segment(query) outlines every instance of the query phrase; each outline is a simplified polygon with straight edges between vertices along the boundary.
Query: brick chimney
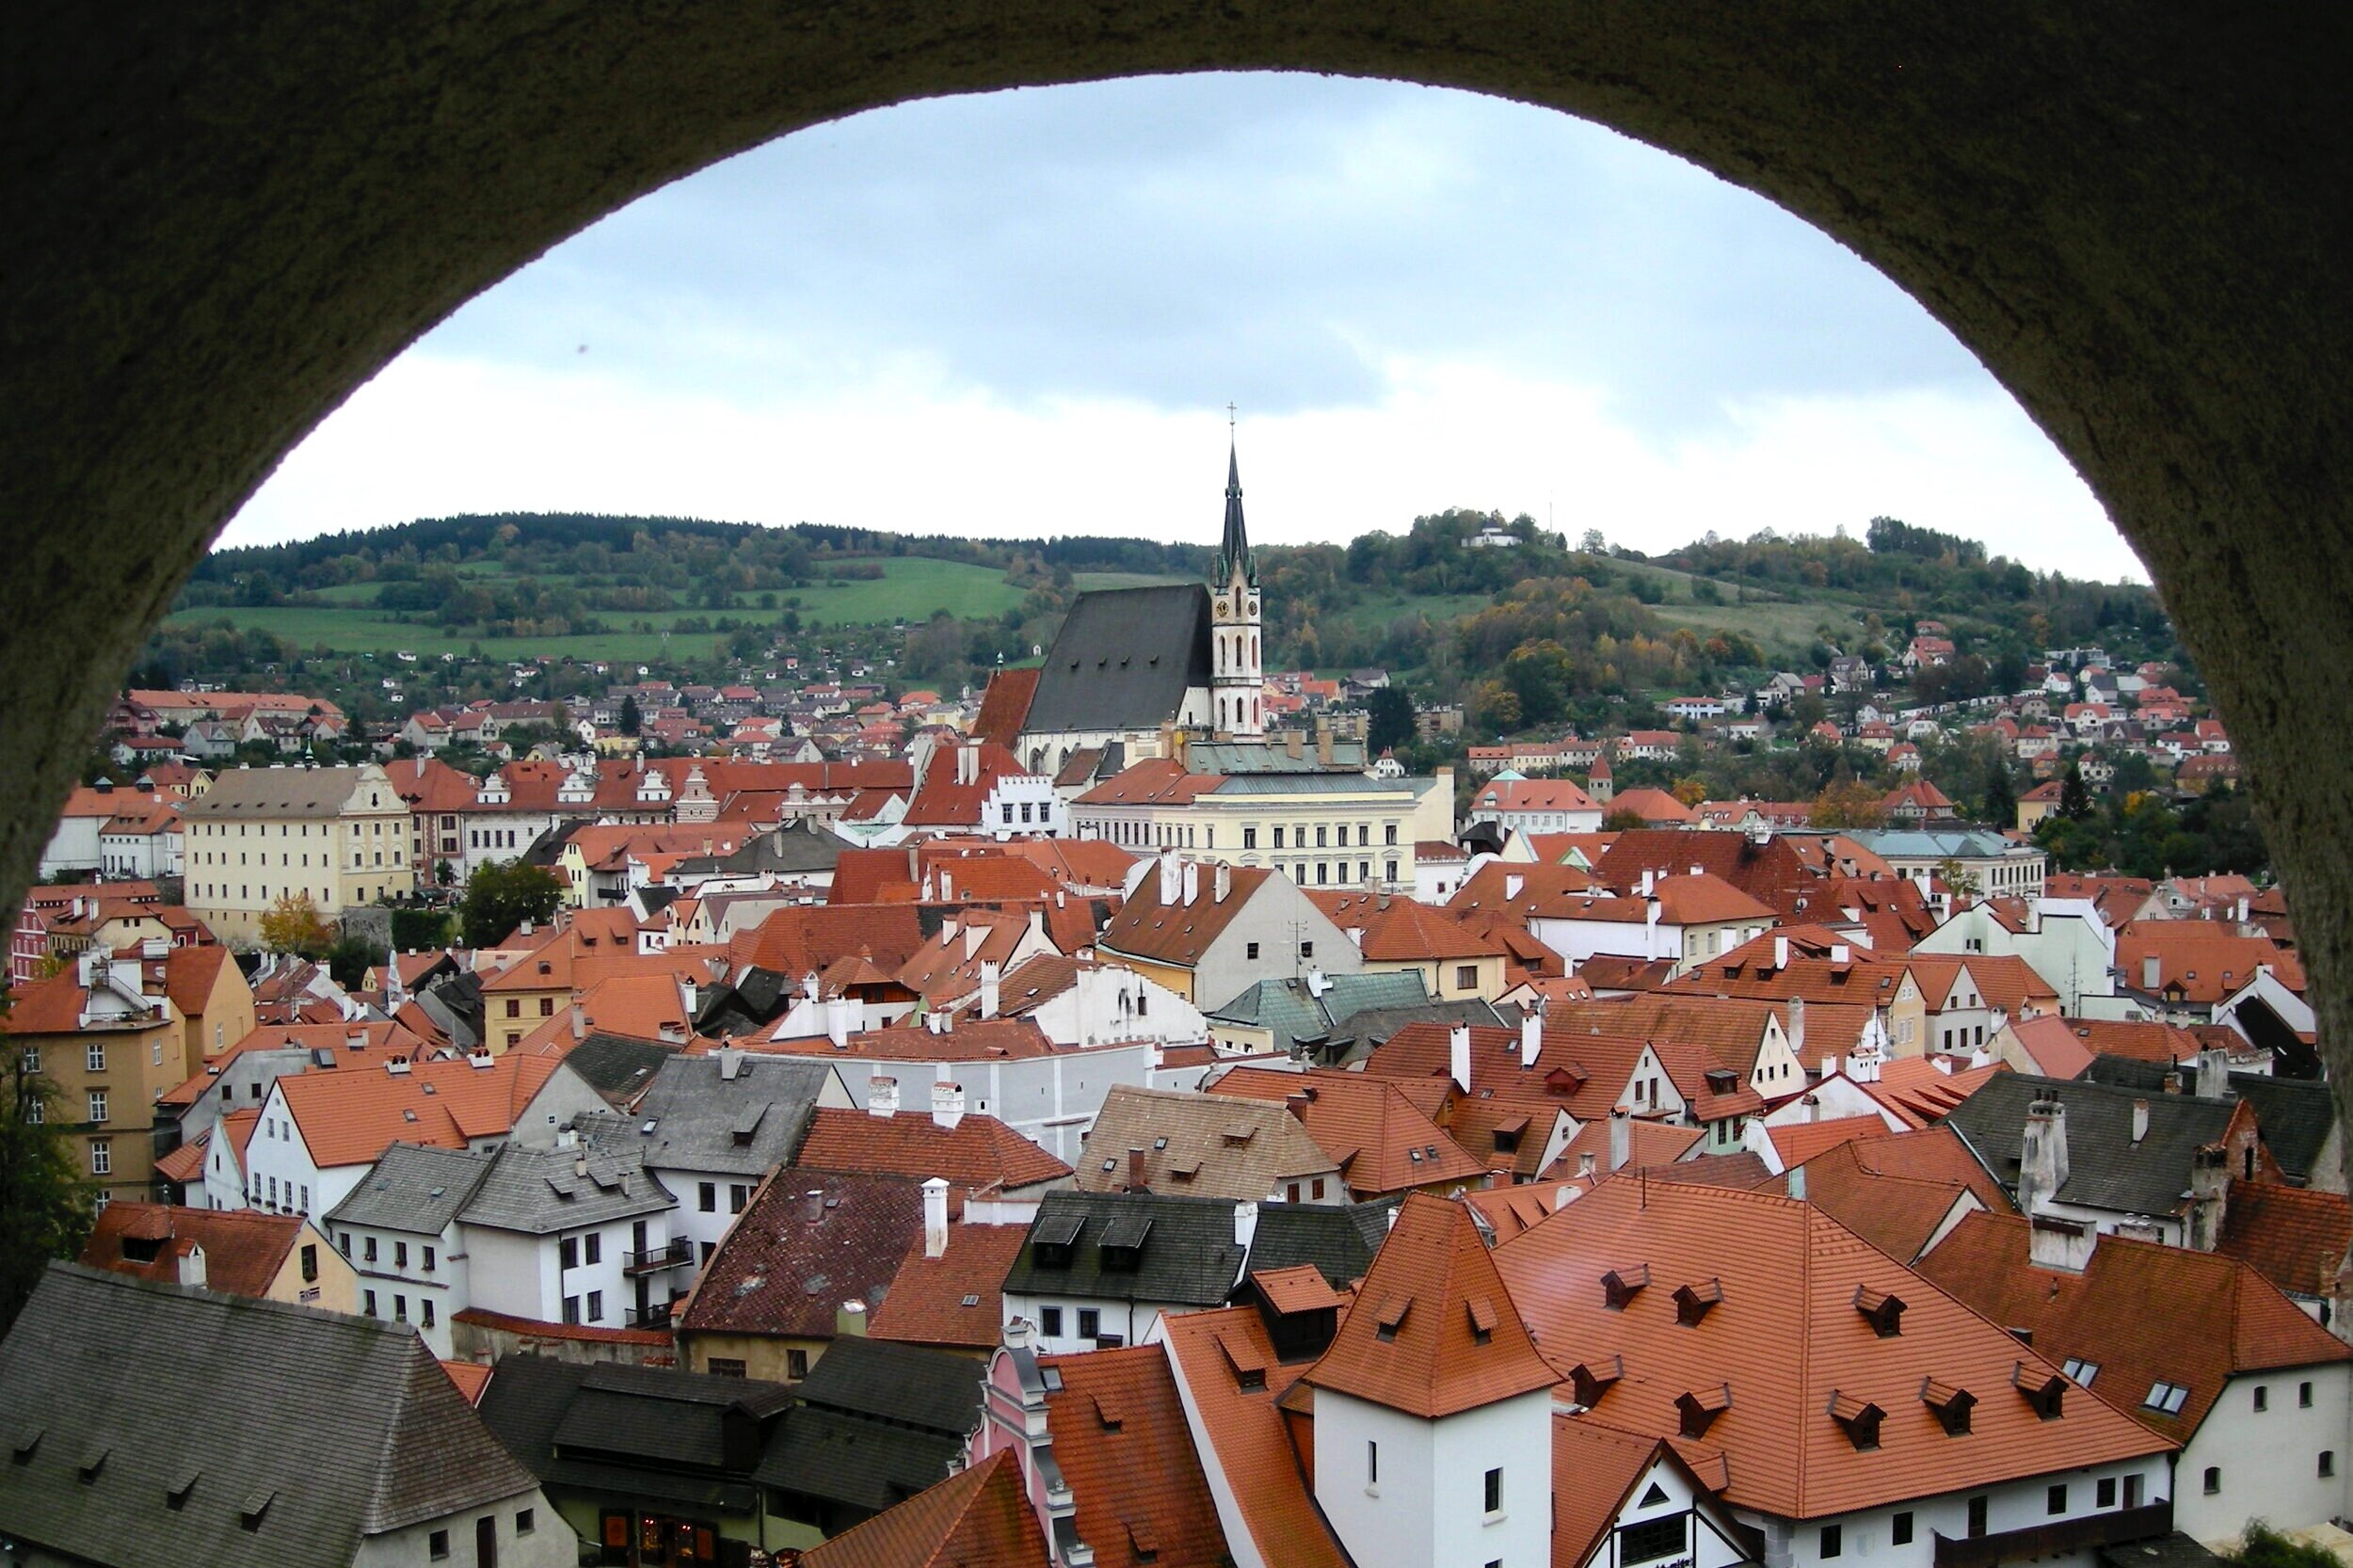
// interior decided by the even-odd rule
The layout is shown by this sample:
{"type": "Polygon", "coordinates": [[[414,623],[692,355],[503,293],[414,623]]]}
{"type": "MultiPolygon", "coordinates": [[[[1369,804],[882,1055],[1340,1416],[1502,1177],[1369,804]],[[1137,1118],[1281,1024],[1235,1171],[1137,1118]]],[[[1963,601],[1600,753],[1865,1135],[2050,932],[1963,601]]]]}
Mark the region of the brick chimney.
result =
{"type": "Polygon", "coordinates": [[[2230,1176],[2229,1150],[2221,1144],[2201,1146],[2193,1155],[2190,1176],[2190,1192],[2185,1244],[2192,1250],[2210,1252],[2217,1246],[2225,1220],[2230,1176]]]}
{"type": "Polygon", "coordinates": [[[1131,1146],[1127,1151],[1127,1192],[1137,1192],[1148,1191],[1148,1183],[1146,1177],[1145,1149],[1141,1146],[1131,1146]]]}
{"type": "Polygon", "coordinates": [[[870,1079],[868,1109],[871,1114],[880,1117],[888,1117],[896,1114],[900,1106],[899,1084],[894,1077],[876,1076],[870,1079]]]}
{"type": "Polygon", "coordinates": [[[1609,1114],[1609,1168],[1613,1173],[1624,1168],[1631,1160],[1631,1112],[1627,1106],[1622,1104],[1613,1108],[1609,1114]]]}

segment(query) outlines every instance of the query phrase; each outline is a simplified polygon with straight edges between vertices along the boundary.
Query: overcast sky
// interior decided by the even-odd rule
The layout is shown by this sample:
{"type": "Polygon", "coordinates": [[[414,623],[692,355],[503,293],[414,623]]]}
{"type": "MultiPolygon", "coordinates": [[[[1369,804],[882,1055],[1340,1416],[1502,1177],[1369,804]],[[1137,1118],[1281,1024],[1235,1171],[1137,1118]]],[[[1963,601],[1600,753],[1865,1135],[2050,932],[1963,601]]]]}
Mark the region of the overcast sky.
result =
{"type": "Polygon", "coordinates": [[[1221,518],[1227,403],[1239,405],[1241,469],[1255,538],[1337,541],[1453,505],[1503,510],[1656,552],[1706,533],[1854,531],[1881,513],[1973,536],[2037,567],[2104,578],[2146,574],[2067,463],[1962,346],[1897,289],[1832,241],[1758,199],[1655,151],[1560,115],[1445,89],[1266,74],[1162,78],[938,101],[880,111],[786,138],[662,190],[585,232],[463,309],[353,396],[294,454],[228,528],[229,542],[260,542],[461,512],[581,510],[1010,536],[1086,532],[1215,541],[1221,518]]]}

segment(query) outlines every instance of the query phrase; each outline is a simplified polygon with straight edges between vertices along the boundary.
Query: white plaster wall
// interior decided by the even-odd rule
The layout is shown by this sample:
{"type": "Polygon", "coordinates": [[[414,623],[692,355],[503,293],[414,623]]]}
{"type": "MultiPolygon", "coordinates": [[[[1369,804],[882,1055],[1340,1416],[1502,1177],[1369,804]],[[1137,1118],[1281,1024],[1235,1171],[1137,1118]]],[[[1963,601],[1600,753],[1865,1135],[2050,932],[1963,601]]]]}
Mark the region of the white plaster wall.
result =
{"type": "Polygon", "coordinates": [[[968,1112],[993,1115],[1066,1162],[1074,1162],[1083,1154],[1082,1140],[1113,1083],[1152,1086],[1157,1047],[1149,1040],[1039,1057],[939,1063],[903,1059],[863,1058],[842,1078],[852,1101],[863,1110],[872,1077],[894,1078],[899,1081],[902,1106],[927,1104],[930,1084],[944,1079],[963,1085],[968,1112]]]}
{"type": "MultiPolygon", "coordinates": [[[[1983,1494],[1988,1499],[1987,1533],[1998,1534],[2121,1509],[2126,1504],[2126,1476],[2142,1476],[2142,1504],[2159,1502],[2169,1496],[2173,1478],[2167,1455],[2156,1454],[2080,1469],[2057,1471],[1972,1491],[1925,1495],[1884,1507],[1794,1523],[1790,1568],[1933,1568],[1935,1536],[1966,1537],[1969,1498],[1983,1494]],[[1897,1513],[1911,1513],[1913,1536],[1908,1544],[1895,1545],[1892,1529],[1897,1513]],[[2049,1512],[2047,1488],[2056,1482],[2068,1486],[2067,1508],[2059,1515],[2049,1512]],[[1823,1527],[1838,1525],[1842,1541],[1837,1558],[1823,1557],[1823,1527]],[[2117,1480],[2116,1501],[2105,1509],[2098,1504],[2098,1482],[2105,1477],[2117,1480]]],[[[2045,1560],[2055,1562],[2089,1562],[2092,1553],[2045,1560]]]]}
{"type": "Polygon", "coordinates": [[[2347,1476],[2353,1449],[2347,1432],[2353,1423],[2353,1370],[2341,1363],[2232,1378],[2185,1449],[2179,1463],[2175,1508],[2175,1527],[2204,1544],[2237,1538],[2249,1520],[2259,1518],[2284,1531],[2320,1524],[2348,1513],[2347,1476]],[[2209,1467],[2219,1470],[2219,1492],[2207,1496],[2203,1475],[2209,1467]],[[2319,1455],[2333,1454],[2335,1476],[2319,1476],[2319,1455]],[[2256,1390],[2267,1392],[2267,1410],[2254,1410],[2256,1390]],[[2307,1408],[2298,1398],[2303,1385],[2311,1384],[2313,1401],[2307,1408]]]}
{"type": "Polygon", "coordinates": [[[1423,1568],[1433,1563],[1484,1564],[1500,1560],[1508,1568],[1541,1568],[1551,1560],[1551,1394],[1544,1389],[1432,1422],[1324,1388],[1317,1391],[1316,1498],[1359,1568],[1423,1568]],[[1484,1512],[1484,1471],[1502,1468],[1502,1509],[1491,1516],[1484,1512]],[[1379,1443],[1379,1482],[1367,1484],[1367,1442],[1379,1443]]]}
{"type": "Polygon", "coordinates": [[[1098,1333],[1121,1336],[1126,1346],[1134,1346],[1153,1334],[1162,1314],[1200,1310],[1191,1305],[1048,1295],[1024,1295],[1007,1291],[1002,1298],[1003,1321],[1009,1324],[1017,1319],[1026,1320],[1033,1327],[1032,1347],[1039,1354],[1081,1352],[1097,1349],[1094,1339],[1080,1336],[1077,1315],[1082,1308],[1099,1312],[1098,1333]],[[1048,1336],[1042,1327],[1041,1309],[1057,1306],[1062,1312],[1061,1333],[1048,1336]]]}
{"type": "Polygon", "coordinates": [[[429,1568],[431,1537],[435,1531],[447,1530],[447,1554],[442,1568],[476,1562],[476,1522],[486,1514],[497,1519],[497,1560],[501,1568],[571,1568],[579,1560],[580,1540],[537,1487],[486,1508],[476,1508],[362,1539],[354,1556],[352,1568],[429,1568]],[[535,1527],[528,1536],[517,1535],[517,1515],[522,1510],[530,1510],[535,1527]]]}

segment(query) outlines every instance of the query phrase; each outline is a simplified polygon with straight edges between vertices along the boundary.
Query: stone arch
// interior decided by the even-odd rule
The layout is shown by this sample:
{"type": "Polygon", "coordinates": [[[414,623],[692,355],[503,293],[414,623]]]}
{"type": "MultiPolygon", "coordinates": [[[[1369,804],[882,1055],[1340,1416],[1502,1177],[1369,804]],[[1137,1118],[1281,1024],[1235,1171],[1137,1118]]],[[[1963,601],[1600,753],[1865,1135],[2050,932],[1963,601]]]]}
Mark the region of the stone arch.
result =
{"type": "Polygon", "coordinates": [[[19,898],[81,748],[143,635],[217,526],[305,431],[429,325],[541,250],[645,190],[786,131],[911,97],[1176,70],[1286,69],[1387,76],[1485,91],[1600,120],[1759,193],[1830,232],[1910,291],[1983,360],[2076,465],[2151,567],[2243,752],[2292,894],[2329,1040],[2353,1038],[2353,758],[2308,739],[2353,729],[2353,682],[2334,678],[2353,633],[2352,314],[2341,308],[2342,257],[2353,253],[2353,145],[2332,75],[2353,27],[2342,8],[2305,0],[2217,27],[2194,10],[2087,0],[2056,27],[2041,8],[1997,0],[1993,15],[1821,0],[1797,26],[1783,8],[1624,0],[1604,8],[1428,0],[1176,8],[1131,0],[945,0],[850,8],[811,0],[727,0],[680,12],[543,0],[491,9],[352,2],[322,28],[299,7],[173,8],[139,30],[86,8],[53,8],[22,26],[0,136],[43,152],[0,172],[13,239],[7,352],[0,354],[0,514],[10,549],[0,632],[12,743],[0,750],[0,904],[19,898]]]}

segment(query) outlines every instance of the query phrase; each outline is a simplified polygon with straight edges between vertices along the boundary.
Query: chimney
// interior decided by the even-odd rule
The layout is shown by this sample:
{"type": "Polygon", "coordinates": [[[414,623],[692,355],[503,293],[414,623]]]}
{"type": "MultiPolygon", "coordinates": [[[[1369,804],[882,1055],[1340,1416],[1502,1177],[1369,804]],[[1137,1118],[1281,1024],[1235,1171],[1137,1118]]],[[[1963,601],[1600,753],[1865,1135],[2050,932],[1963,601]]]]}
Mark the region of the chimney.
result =
{"type": "Polygon", "coordinates": [[[1285,731],[1285,747],[1289,760],[1295,761],[1302,760],[1304,754],[1304,735],[1296,728],[1285,731]]]}
{"type": "Polygon", "coordinates": [[[1653,894],[1657,882],[1657,873],[1653,869],[1645,868],[1641,872],[1638,887],[1639,895],[1647,899],[1653,894]]]}
{"type": "Polygon", "coordinates": [[[208,1284],[206,1256],[201,1246],[190,1240],[188,1252],[179,1256],[177,1263],[177,1282],[183,1286],[204,1288],[208,1284]]]}
{"type": "Polygon", "coordinates": [[[363,1050],[367,1043],[367,1033],[363,1028],[346,1032],[345,1044],[347,1048],[354,1051],[363,1050]]]}
{"type": "Polygon", "coordinates": [[[947,1244],[948,1229],[948,1202],[949,1183],[943,1178],[935,1176],[922,1183],[924,1224],[924,1256],[934,1260],[943,1256],[947,1244]]]}
{"type": "Polygon", "coordinates": [[[1221,860],[1215,867],[1213,876],[1213,901],[1220,904],[1225,901],[1231,891],[1231,867],[1221,860]]]}
{"type": "Polygon", "coordinates": [[[2229,1152],[2224,1144],[2217,1144],[2200,1147],[2193,1156],[2188,1217],[2185,1244],[2191,1249],[2208,1253],[2216,1249],[2225,1218],[2229,1182],[2229,1152]]]}
{"type": "Polygon", "coordinates": [[[2196,1060],[2196,1095],[2201,1097],[2218,1099],[2234,1099],[2237,1095],[2230,1080],[2230,1071],[2227,1052],[2220,1047],[2201,1048],[2196,1060]]]}
{"type": "Polygon", "coordinates": [[[1181,898],[1184,904],[1189,907],[1196,902],[1199,896],[1199,863],[1189,859],[1181,864],[1181,898]]]}
{"type": "Polygon", "coordinates": [[[1542,1013],[1532,1007],[1523,1014],[1520,1029],[1519,1050],[1520,1064],[1523,1069],[1532,1069],[1540,1056],[1542,1038],[1542,1013]]]}
{"type": "Polygon", "coordinates": [[[824,1215],[824,1194],[821,1188],[805,1191],[803,1201],[803,1216],[805,1224],[815,1224],[821,1223],[824,1215]]]}
{"type": "Polygon", "coordinates": [[[165,937],[149,937],[142,940],[140,950],[142,959],[151,961],[167,959],[169,950],[169,940],[165,937]]]}
{"type": "Polygon", "coordinates": [[[1806,1030],[1805,1004],[1802,997],[1791,997],[1788,1004],[1785,1032],[1789,1048],[1801,1062],[1806,1030]]]}
{"type": "Polygon", "coordinates": [[[1316,731],[1317,750],[1319,764],[1329,767],[1333,760],[1333,741],[1331,728],[1327,723],[1319,723],[1316,731]]]}
{"type": "Polygon", "coordinates": [[[836,1338],[863,1337],[867,1335],[867,1306],[863,1301],[850,1300],[840,1304],[837,1311],[835,1334],[836,1338]]]}
{"type": "Polygon", "coordinates": [[[932,1115],[935,1125],[944,1129],[954,1129],[965,1115],[965,1095],[961,1084],[950,1081],[938,1081],[932,1086],[932,1115]]]}
{"type": "Polygon", "coordinates": [[[1773,943],[1773,968],[1777,970],[1784,970],[1788,967],[1790,951],[1788,937],[1785,935],[1776,935],[1773,943]]]}
{"type": "Polygon", "coordinates": [[[898,1080],[893,1077],[875,1076],[870,1079],[868,1109],[871,1114],[880,1117],[890,1117],[898,1112],[900,1101],[898,1080]]]}
{"type": "Polygon", "coordinates": [[[2160,988],[2161,972],[2160,960],[2156,954],[2152,953],[2144,956],[2142,963],[2141,989],[2154,992],[2160,988]]]}
{"type": "Polygon", "coordinates": [[[2028,1108],[2021,1152],[2017,1193],[2020,1209],[2031,1220],[2037,1218],[2070,1176],[2065,1105],[2054,1097],[2035,1100],[2028,1108]]]}
{"type": "Polygon", "coordinates": [[[1631,1115],[1629,1108],[1622,1104],[1613,1108],[1609,1114],[1609,1168],[1613,1173],[1624,1168],[1631,1160],[1631,1115]]]}
{"type": "Polygon", "coordinates": [[[744,1052],[739,1048],[731,1047],[723,1047],[715,1052],[718,1075],[722,1082],[730,1082],[736,1080],[744,1069],[744,1052]]]}
{"type": "Polygon", "coordinates": [[[1173,855],[1163,854],[1156,863],[1158,878],[1157,892],[1158,902],[1164,907],[1174,906],[1179,902],[1180,875],[1177,860],[1173,855]]]}
{"type": "Polygon", "coordinates": [[[978,1017],[984,1021],[996,1018],[1000,1008],[1000,966],[997,962],[985,960],[980,965],[978,1017]]]}
{"type": "Polygon", "coordinates": [[[1460,1091],[1467,1095],[1471,1088],[1470,1047],[1470,1032],[1467,1024],[1455,1024],[1450,1028],[1449,1037],[1450,1076],[1460,1091]]]}
{"type": "Polygon", "coordinates": [[[1130,1146],[1127,1151],[1127,1192],[1137,1192],[1148,1191],[1144,1148],[1141,1146],[1130,1146]]]}
{"type": "Polygon", "coordinates": [[[979,771],[978,742],[966,742],[956,746],[956,782],[960,785],[970,785],[977,782],[979,771]]]}
{"type": "Polygon", "coordinates": [[[2134,1146],[2138,1146],[2146,1137],[2149,1129],[2150,1112],[2150,1102],[2144,1098],[2137,1098],[2133,1102],[2131,1117],[2131,1142],[2134,1146]]]}
{"type": "Polygon", "coordinates": [[[1234,1211],[1234,1243],[1246,1252],[1253,1244],[1259,1213],[1259,1205],[1254,1199],[1237,1202],[1234,1211]]]}
{"type": "Polygon", "coordinates": [[[852,1032],[852,1010],[855,1004],[849,997],[839,996],[825,1000],[824,1005],[826,1035],[836,1049],[846,1048],[848,1038],[852,1032]]]}

